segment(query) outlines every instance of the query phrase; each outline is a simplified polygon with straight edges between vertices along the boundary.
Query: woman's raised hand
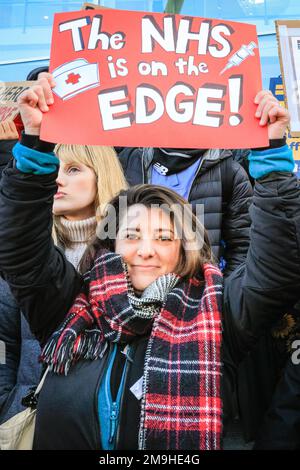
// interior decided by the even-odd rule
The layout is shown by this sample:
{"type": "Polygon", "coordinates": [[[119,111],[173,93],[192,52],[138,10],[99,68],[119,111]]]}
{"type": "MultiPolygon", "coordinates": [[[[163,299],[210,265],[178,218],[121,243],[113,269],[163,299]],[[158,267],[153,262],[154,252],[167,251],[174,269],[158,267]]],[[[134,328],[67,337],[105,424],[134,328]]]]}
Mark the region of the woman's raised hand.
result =
{"type": "Polygon", "coordinates": [[[25,133],[32,135],[39,135],[43,114],[49,111],[49,107],[54,103],[52,89],[55,85],[52,75],[49,73],[41,73],[36,84],[23,92],[18,99],[18,104],[21,116],[24,126],[25,133]]]}
{"type": "Polygon", "coordinates": [[[269,90],[261,90],[256,96],[254,102],[258,105],[255,116],[260,119],[260,125],[263,126],[268,125],[268,133],[269,139],[279,139],[283,138],[286,132],[287,127],[289,124],[290,118],[288,110],[282,107],[278,101],[269,90]]]}

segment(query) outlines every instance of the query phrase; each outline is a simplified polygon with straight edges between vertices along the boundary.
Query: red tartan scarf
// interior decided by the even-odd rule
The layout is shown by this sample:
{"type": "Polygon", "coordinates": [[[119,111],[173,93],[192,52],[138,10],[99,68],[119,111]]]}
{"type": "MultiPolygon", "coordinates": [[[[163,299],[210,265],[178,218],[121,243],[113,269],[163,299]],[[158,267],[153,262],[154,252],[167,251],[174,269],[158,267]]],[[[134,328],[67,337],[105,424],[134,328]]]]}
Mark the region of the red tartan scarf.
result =
{"type": "Polygon", "coordinates": [[[42,353],[42,360],[56,372],[66,374],[73,363],[82,359],[94,360],[102,356],[108,341],[128,343],[139,335],[150,334],[144,365],[144,375],[139,438],[139,449],[165,449],[208,450],[219,449],[222,429],[222,407],[220,393],[221,361],[220,363],[221,339],[222,277],[220,271],[214,266],[208,264],[204,265],[204,282],[195,278],[187,280],[180,279],[174,288],[170,291],[162,308],[157,310],[154,320],[137,315],[129,301],[128,281],[121,256],[102,250],[96,258],[93,268],[84,278],[88,286],[87,292],[78,295],[61,328],[53,334],[42,353]]]}

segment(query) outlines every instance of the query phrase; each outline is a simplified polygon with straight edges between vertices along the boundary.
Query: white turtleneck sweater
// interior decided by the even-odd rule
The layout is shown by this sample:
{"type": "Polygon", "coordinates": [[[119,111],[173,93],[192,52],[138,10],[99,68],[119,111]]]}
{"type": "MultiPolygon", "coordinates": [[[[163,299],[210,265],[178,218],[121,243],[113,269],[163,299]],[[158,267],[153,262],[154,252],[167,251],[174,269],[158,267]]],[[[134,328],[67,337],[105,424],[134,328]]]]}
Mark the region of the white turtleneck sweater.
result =
{"type": "Polygon", "coordinates": [[[95,234],[97,225],[96,218],[92,217],[84,220],[76,221],[70,221],[63,217],[60,218],[61,223],[68,232],[68,236],[71,242],[71,246],[64,249],[66,257],[74,266],[77,269],[84,252],[91,237],[95,234]]]}

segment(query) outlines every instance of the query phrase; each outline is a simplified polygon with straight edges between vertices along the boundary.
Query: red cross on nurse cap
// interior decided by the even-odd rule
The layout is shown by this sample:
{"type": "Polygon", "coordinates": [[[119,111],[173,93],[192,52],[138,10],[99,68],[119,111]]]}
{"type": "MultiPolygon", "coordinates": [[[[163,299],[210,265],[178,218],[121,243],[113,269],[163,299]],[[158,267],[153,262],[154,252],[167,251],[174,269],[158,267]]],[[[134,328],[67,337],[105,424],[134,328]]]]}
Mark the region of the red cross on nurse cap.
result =
{"type": "Polygon", "coordinates": [[[99,72],[98,63],[90,63],[85,59],[77,59],[73,61],[65,63],[54,69],[52,73],[56,84],[55,88],[53,88],[53,92],[64,101],[90,89],[100,85],[99,72]]]}

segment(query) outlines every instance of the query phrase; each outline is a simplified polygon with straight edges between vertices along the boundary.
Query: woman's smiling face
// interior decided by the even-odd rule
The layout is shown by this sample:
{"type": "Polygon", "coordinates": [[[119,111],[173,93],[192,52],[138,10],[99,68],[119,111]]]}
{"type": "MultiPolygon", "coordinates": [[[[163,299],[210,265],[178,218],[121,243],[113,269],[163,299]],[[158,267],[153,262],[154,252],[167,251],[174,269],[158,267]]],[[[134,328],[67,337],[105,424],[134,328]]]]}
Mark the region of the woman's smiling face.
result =
{"type": "Polygon", "coordinates": [[[143,205],[137,204],[129,207],[126,215],[120,223],[120,226],[116,241],[115,251],[122,256],[128,267],[128,272],[134,289],[138,291],[142,291],[161,275],[174,272],[179,261],[181,246],[181,241],[176,238],[173,224],[169,215],[161,209],[157,208],[148,208],[143,205]]]}

